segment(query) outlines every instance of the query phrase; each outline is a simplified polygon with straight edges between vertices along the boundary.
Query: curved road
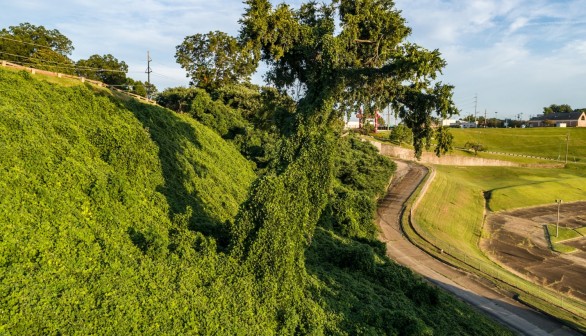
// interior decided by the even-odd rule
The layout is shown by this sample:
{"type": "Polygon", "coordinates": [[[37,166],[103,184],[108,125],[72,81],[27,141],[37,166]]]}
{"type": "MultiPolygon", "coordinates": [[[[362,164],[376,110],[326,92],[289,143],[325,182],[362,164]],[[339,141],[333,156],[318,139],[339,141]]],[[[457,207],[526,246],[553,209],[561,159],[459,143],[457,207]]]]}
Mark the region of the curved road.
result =
{"type": "Polygon", "coordinates": [[[397,171],[385,197],[379,202],[378,215],[378,224],[381,230],[380,240],[386,243],[388,257],[420,274],[431,282],[442,288],[451,292],[460,298],[507,326],[520,335],[582,335],[565,326],[558,321],[527,307],[512,299],[510,295],[500,292],[486,281],[476,276],[450,266],[432,257],[414,245],[404,237],[400,225],[400,219],[403,205],[420,183],[427,173],[427,168],[411,162],[395,161],[397,165],[397,171]]]}

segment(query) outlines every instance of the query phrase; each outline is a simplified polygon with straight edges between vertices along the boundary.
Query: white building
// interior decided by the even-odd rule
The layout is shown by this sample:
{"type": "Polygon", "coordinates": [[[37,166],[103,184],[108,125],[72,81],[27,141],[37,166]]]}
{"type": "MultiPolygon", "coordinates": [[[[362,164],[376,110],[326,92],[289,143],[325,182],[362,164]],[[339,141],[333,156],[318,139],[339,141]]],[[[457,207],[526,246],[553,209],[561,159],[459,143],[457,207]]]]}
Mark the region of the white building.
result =
{"type": "Polygon", "coordinates": [[[477,128],[477,122],[470,122],[466,121],[459,119],[461,120],[442,120],[442,126],[454,127],[455,128],[477,128]]]}

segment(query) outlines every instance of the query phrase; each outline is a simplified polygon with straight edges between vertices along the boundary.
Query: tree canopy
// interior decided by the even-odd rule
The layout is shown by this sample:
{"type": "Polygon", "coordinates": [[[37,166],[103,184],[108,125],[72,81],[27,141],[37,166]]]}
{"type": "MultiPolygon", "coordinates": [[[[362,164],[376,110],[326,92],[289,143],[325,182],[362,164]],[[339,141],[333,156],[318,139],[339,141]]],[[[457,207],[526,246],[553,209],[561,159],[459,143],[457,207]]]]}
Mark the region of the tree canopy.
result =
{"type": "Polygon", "coordinates": [[[280,91],[295,90],[297,98],[295,111],[286,125],[281,125],[282,135],[271,169],[254,184],[246,201],[231,228],[233,255],[241,260],[259,278],[259,282],[269,284],[280,283],[279,289],[268,285],[260,295],[271,298],[266,304],[273,307],[278,316],[287,316],[288,321],[302,321],[291,328],[311,328],[303,324],[312,305],[297,289],[305,286],[304,250],[313,238],[315,226],[325,206],[333,178],[333,166],[336,142],[342,127],[342,117],[362,107],[367,110],[393,105],[408,127],[413,130],[416,153],[420,155],[423,147],[431,142],[433,112],[444,118],[457,111],[451,99],[453,86],[434,82],[445,64],[438,50],[430,51],[405,41],[410,31],[391,0],[343,0],[320,4],[313,2],[304,3],[298,10],[284,3],[273,7],[268,0],[246,0],[247,9],[241,20],[239,43],[244,50],[251,50],[255,62],[264,61],[268,66],[266,79],[280,91]]]}
{"type": "Polygon", "coordinates": [[[328,102],[325,114],[320,114],[320,119],[334,121],[341,117],[342,113],[350,114],[364,107],[365,111],[379,109],[391,104],[415,134],[414,145],[419,156],[424,143],[422,139],[431,137],[431,116],[433,112],[444,118],[458,112],[451,100],[453,86],[434,82],[446,63],[437,50],[429,51],[405,40],[411,32],[391,0],[336,1],[330,4],[305,3],[297,11],[284,3],[273,8],[268,0],[248,0],[249,7],[241,21],[243,25],[240,35],[243,45],[252,45],[256,58],[264,61],[270,66],[266,79],[280,89],[298,88],[303,94],[299,106],[307,106],[312,114],[323,103],[328,102]]]}
{"type": "Polygon", "coordinates": [[[177,46],[175,56],[177,61],[187,72],[188,77],[190,77],[192,85],[206,89],[216,89],[224,85],[234,84],[249,80],[250,76],[256,69],[256,64],[247,49],[242,47],[237,39],[223,32],[216,31],[205,34],[197,34],[186,37],[181,45],[177,46]]]}
{"type": "Polygon", "coordinates": [[[101,55],[94,54],[85,60],[83,58],[76,63],[76,73],[80,76],[86,77],[86,78],[100,81],[106,84],[113,85],[124,85],[127,81],[126,74],[128,71],[128,66],[124,61],[120,61],[111,54],[101,55]]]}
{"type": "Polygon", "coordinates": [[[566,104],[556,105],[558,104],[553,104],[548,107],[543,107],[543,112],[545,115],[555,113],[569,113],[573,112],[573,110],[570,105],[566,104]]]}
{"type": "Polygon", "coordinates": [[[57,29],[49,30],[42,26],[36,26],[29,23],[22,23],[17,26],[10,26],[8,29],[4,28],[0,31],[0,57],[3,59],[32,67],[73,74],[73,63],[68,57],[74,49],[72,41],[58,31],[57,29]]]}

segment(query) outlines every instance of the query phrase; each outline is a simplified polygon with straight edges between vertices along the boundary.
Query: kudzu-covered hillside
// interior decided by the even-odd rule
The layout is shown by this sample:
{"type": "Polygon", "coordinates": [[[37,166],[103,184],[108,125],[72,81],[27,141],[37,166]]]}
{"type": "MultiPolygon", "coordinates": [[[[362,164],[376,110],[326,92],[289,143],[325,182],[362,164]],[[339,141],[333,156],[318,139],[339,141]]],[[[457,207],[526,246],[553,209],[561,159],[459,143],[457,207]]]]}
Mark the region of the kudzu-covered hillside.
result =
{"type": "MultiPolygon", "coordinates": [[[[243,132],[254,126],[238,116],[241,111],[201,92],[178,113],[158,106],[146,105],[93,86],[33,76],[27,73],[0,69],[0,333],[11,335],[56,334],[208,334],[231,335],[311,334],[480,335],[507,334],[503,329],[384,257],[384,245],[376,240],[377,232],[374,220],[377,196],[381,196],[395,166],[388,160],[379,156],[373,147],[351,136],[340,138],[333,180],[327,203],[305,253],[304,277],[302,283],[280,296],[297,298],[281,300],[274,296],[281,283],[261,283],[257,273],[234,256],[231,228],[255,180],[264,178],[258,163],[266,164],[275,142],[257,140],[275,135],[253,135],[263,156],[254,155],[246,137],[226,136],[232,122],[243,132]],[[232,121],[219,128],[219,119],[229,114],[232,121]],[[208,117],[220,109],[227,112],[208,117]],[[241,153],[257,159],[247,160],[241,153]]],[[[271,273],[270,265],[259,264],[253,267],[271,273]]],[[[281,230],[288,230],[286,221],[281,230]]]]}

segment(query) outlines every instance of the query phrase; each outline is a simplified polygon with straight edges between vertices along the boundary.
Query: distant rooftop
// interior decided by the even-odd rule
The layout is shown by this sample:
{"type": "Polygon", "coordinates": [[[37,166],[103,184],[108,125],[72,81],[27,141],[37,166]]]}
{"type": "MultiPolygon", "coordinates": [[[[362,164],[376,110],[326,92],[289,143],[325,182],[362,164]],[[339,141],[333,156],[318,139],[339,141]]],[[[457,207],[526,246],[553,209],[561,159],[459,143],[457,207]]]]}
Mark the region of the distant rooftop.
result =
{"type": "Polygon", "coordinates": [[[530,119],[535,121],[542,120],[550,120],[554,121],[563,120],[578,120],[580,116],[584,113],[581,109],[576,111],[567,113],[554,113],[538,115],[530,119]]]}

